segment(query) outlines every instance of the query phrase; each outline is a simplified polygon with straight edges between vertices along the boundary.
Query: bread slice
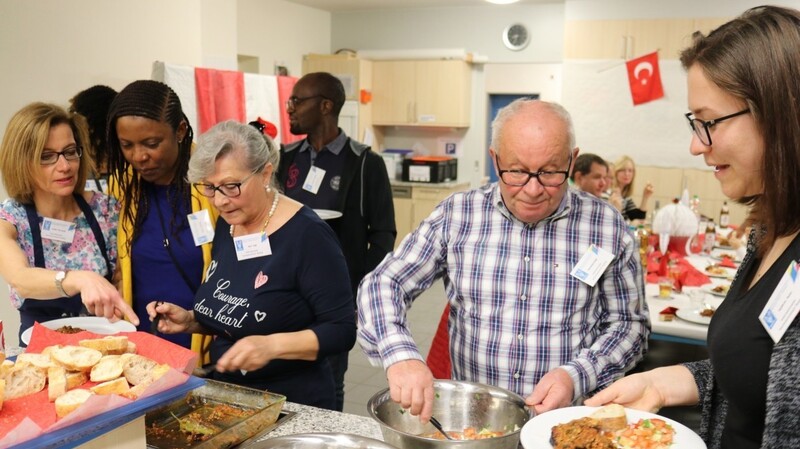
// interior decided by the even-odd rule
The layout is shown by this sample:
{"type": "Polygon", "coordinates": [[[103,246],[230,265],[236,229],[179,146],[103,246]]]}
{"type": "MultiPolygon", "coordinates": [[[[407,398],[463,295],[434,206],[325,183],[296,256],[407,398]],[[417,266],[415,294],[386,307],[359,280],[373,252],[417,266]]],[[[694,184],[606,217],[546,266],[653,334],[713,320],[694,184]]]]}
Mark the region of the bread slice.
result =
{"type": "Polygon", "coordinates": [[[130,387],[127,381],[124,377],[120,377],[115,379],[101,383],[91,388],[91,391],[96,394],[102,395],[113,394],[121,394],[127,392],[130,388],[130,387]]]}
{"type": "Polygon", "coordinates": [[[22,353],[18,355],[16,360],[17,364],[21,364],[28,363],[45,370],[55,365],[48,355],[43,354],[31,353],[22,353]]]}
{"type": "Polygon", "coordinates": [[[1,364],[4,360],[5,362],[5,353],[2,351],[0,351],[0,362],[1,364]]]}
{"type": "Polygon", "coordinates": [[[128,340],[127,336],[108,336],[98,339],[88,339],[79,341],[79,346],[90,348],[100,351],[104,355],[119,355],[126,352],[128,345],[128,340]]]}
{"type": "Polygon", "coordinates": [[[99,362],[103,355],[100,351],[80,346],[65,346],[55,350],[50,355],[55,361],[71,371],[90,371],[93,366],[99,362]]]}
{"type": "Polygon", "coordinates": [[[79,371],[66,371],[66,388],[68,391],[78,387],[82,385],[88,381],[88,376],[85,372],[79,371]]]}
{"type": "Polygon", "coordinates": [[[48,346],[44,348],[41,352],[41,354],[45,355],[52,358],[51,356],[52,352],[62,347],[62,345],[51,345],[53,346],[48,346]]]}
{"type": "Polygon", "coordinates": [[[123,364],[119,355],[108,355],[101,358],[100,361],[91,368],[90,379],[93,382],[103,382],[115,379],[123,375],[123,364]]]}
{"type": "Polygon", "coordinates": [[[5,379],[9,372],[14,368],[15,364],[12,360],[6,360],[1,363],[0,364],[0,379],[5,379]]]}
{"type": "Polygon", "coordinates": [[[36,393],[44,389],[46,382],[46,371],[29,364],[28,365],[16,366],[9,371],[5,378],[6,383],[5,392],[5,398],[9,400],[36,393]]]}
{"type": "Polygon", "coordinates": [[[0,380],[0,411],[2,411],[4,399],[5,397],[5,380],[1,379],[0,380]]]}
{"type": "Polygon", "coordinates": [[[598,421],[600,429],[604,431],[612,432],[624,429],[627,427],[627,418],[625,410],[623,406],[618,404],[609,404],[602,407],[591,414],[590,417],[598,421]]]}
{"type": "Polygon", "coordinates": [[[123,373],[128,382],[134,386],[144,382],[153,376],[153,371],[158,364],[153,360],[137,354],[123,354],[121,357],[123,365],[123,373]]]}
{"type": "Polygon", "coordinates": [[[137,351],[137,346],[134,342],[129,340],[127,344],[126,351],[124,352],[135,354],[137,351]]]}
{"type": "Polygon", "coordinates": [[[121,394],[123,396],[135,400],[153,383],[168,372],[171,368],[171,366],[167,364],[158,364],[151,370],[151,374],[147,377],[143,378],[140,383],[132,387],[127,391],[121,394]]]}
{"type": "Polygon", "coordinates": [[[89,399],[93,394],[91,391],[83,389],[76,389],[69,391],[55,400],[55,406],[56,412],[59,418],[62,418],[79,407],[89,399]]]}
{"type": "Polygon", "coordinates": [[[51,402],[67,392],[66,370],[60,366],[55,366],[48,368],[47,375],[48,398],[51,402]]]}

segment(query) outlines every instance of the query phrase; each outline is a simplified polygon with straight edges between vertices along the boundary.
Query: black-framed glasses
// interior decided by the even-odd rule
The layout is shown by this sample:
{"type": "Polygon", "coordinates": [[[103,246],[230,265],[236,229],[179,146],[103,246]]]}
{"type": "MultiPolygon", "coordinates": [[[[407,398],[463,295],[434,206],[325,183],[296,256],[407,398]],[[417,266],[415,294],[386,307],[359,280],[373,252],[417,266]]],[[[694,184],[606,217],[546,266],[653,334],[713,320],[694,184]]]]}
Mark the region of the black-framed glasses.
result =
{"type": "Polygon", "coordinates": [[[241,195],[241,186],[258,172],[256,171],[245,177],[240,182],[230,183],[224,183],[217,186],[206,183],[194,183],[193,186],[201,195],[212,199],[217,191],[229,198],[235,198],[241,195]]]}
{"type": "Polygon", "coordinates": [[[66,161],[75,161],[80,159],[82,155],[82,148],[79,146],[75,146],[66,149],[60,152],[50,151],[46,151],[41,154],[40,159],[40,165],[53,165],[57,163],[60,156],[63,156],[66,161]]]}
{"type": "Polygon", "coordinates": [[[329,99],[323,95],[319,95],[315,95],[304,97],[290,96],[286,102],[286,107],[287,109],[291,108],[295,108],[305,101],[314,98],[318,98],[329,99]]]}
{"type": "Polygon", "coordinates": [[[568,160],[567,170],[561,171],[546,171],[530,172],[522,170],[501,170],[499,164],[499,156],[495,153],[496,162],[500,179],[507,185],[518,187],[524,186],[529,182],[531,178],[536,178],[539,183],[545,187],[557,187],[563,184],[567,179],[569,175],[569,170],[572,160],[572,153],[570,152],[568,160]]]}
{"type": "Polygon", "coordinates": [[[705,121],[694,117],[693,113],[689,112],[685,114],[685,116],[689,122],[689,126],[697,136],[701,143],[709,147],[712,143],[710,132],[710,128],[715,125],[726,120],[751,112],[748,107],[747,109],[715,119],[705,121]]]}

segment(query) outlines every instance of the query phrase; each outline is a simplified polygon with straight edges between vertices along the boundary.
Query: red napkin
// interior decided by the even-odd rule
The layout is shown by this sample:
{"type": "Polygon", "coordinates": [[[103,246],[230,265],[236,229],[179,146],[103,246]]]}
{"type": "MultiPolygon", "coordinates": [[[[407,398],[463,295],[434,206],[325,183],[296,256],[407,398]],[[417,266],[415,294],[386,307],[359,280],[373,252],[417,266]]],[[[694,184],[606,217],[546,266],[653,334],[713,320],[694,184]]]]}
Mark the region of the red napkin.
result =
{"type": "Polygon", "coordinates": [[[737,266],[731,258],[727,257],[723,257],[719,263],[718,265],[729,268],[737,268],[737,266]]]}
{"type": "Polygon", "coordinates": [[[676,253],[671,252],[665,257],[658,251],[653,251],[648,257],[648,273],[646,278],[646,282],[651,283],[658,283],[659,278],[668,276],[669,272],[669,262],[674,261],[679,268],[680,272],[674,286],[676,291],[681,291],[683,286],[700,286],[711,282],[707,276],[695,268],[687,261],[683,257],[678,257],[676,253]]]}

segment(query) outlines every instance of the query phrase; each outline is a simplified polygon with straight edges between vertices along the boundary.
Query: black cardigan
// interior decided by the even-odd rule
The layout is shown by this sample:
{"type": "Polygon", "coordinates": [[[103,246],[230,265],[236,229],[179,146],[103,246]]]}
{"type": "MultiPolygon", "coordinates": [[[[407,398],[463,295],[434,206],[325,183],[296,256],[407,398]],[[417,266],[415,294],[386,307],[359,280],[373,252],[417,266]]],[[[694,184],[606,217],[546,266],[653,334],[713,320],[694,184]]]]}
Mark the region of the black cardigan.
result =
{"type": "MultiPolygon", "coordinates": [[[[336,210],[342,212],[342,217],[328,221],[339,239],[348,267],[354,298],[361,279],[381,262],[387,253],[393,250],[396,236],[396,229],[391,189],[385,165],[382,158],[365,145],[348,138],[343,149],[345,160],[337,201],[336,210]]],[[[281,188],[284,188],[288,175],[288,169],[294,161],[304,141],[300,141],[281,148],[281,158],[277,175],[281,188]]]]}

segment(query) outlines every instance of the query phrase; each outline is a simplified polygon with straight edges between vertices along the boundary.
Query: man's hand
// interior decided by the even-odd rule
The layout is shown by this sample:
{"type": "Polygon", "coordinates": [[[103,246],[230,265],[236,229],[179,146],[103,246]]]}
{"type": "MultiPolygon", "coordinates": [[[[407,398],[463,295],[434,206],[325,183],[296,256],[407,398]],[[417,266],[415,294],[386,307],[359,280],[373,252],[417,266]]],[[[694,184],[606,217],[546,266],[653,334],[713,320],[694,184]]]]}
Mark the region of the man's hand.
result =
{"type": "Polygon", "coordinates": [[[573,399],[574,389],[573,381],[567,372],[561,368],[557,368],[545,374],[534,388],[532,394],[526,398],[525,402],[529,407],[533,407],[537,414],[543,413],[550,410],[567,406],[571,404],[573,399]]]}
{"type": "Polygon", "coordinates": [[[418,360],[404,360],[391,365],[387,370],[387,376],[391,399],[405,409],[409,409],[410,413],[415,416],[419,416],[421,422],[425,423],[429,420],[432,414],[433,398],[434,400],[433,376],[426,364],[418,360]]]}

